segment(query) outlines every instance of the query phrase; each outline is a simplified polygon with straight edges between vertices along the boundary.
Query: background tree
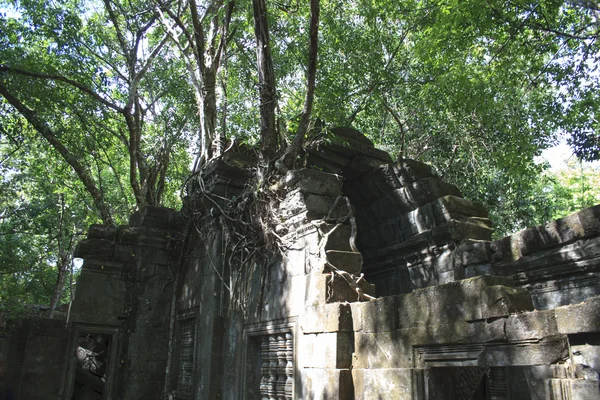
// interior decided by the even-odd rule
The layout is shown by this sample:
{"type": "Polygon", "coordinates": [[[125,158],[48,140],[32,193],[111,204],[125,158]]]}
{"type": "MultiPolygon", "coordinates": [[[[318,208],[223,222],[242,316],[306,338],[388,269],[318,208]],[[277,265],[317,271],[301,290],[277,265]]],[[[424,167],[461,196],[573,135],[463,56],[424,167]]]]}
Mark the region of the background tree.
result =
{"type": "Polygon", "coordinates": [[[314,124],[318,118],[327,127],[352,124],[397,158],[413,158],[433,164],[442,177],[460,187],[466,197],[483,202],[489,208],[499,236],[556,216],[554,204],[562,201],[558,193],[570,184],[544,174],[546,166],[536,163],[536,156],[566,131],[579,158],[598,159],[598,7],[589,2],[471,0],[438,2],[428,0],[388,1],[338,1],[285,2],[200,0],[105,0],[96,3],[83,0],[0,0],[0,151],[3,192],[1,199],[3,280],[22,288],[44,274],[54,277],[52,285],[41,285],[34,301],[23,293],[22,301],[50,302],[53,287],[59,288],[71,237],[93,222],[122,223],[132,211],[149,204],[179,207],[179,190],[192,168],[195,172],[210,159],[219,156],[224,138],[261,146],[269,161],[277,155],[289,169],[305,138],[323,133],[314,124]],[[259,68],[255,55],[257,49],[269,52],[273,67],[259,68]],[[269,106],[268,129],[261,134],[260,115],[269,106]],[[268,99],[258,100],[268,87],[268,99]],[[273,81],[261,78],[267,70],[273,81]]]}

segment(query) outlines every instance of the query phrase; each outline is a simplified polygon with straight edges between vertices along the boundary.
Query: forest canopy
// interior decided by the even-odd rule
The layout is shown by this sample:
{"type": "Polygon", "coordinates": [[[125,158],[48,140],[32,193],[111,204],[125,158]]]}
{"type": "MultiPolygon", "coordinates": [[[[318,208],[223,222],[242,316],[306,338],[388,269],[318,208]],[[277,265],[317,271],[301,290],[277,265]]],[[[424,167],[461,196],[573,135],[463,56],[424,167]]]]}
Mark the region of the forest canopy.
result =
{"type": "MultiPolygon", "coordinates": [[[[444,179],[457,185],[467,198],[483,202],[490,211],[499,236],[554,218],[597,199],[593,185],[582,195],[575,179],[551,174],[535,157],[564,137],[580,160],[600,160],[599,106],[600,102],[599,50],[600,5],[593,1],[417,0],[312,0],[308,1],[222,0],[0,0],[0,309],[14,309],[22,304],[57,304],[67,292],[65,281],[71,272],[73,247],[91,223],[123,224],[134,210],[147,205],[181,206],[180,192],[186,179],[232,145],[256,145],[263,162],[292,168],[306,138],[335,126],[354,126],[396,158],[412,158],[432,164],[444,179]]],[[[593,169],[586,180],[596,181],[598,172],[593,169]]]]}

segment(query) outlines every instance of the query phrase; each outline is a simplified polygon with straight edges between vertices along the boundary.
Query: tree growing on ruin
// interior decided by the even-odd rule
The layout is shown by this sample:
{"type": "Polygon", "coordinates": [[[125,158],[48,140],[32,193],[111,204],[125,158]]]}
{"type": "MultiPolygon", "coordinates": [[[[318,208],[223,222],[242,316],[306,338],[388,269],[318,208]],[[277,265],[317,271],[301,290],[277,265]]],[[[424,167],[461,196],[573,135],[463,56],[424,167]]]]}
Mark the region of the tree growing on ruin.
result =
{"type": "Polygon", "coordinates": [[[45,231],[34,242],[15,232],[24,218],[41,219],[43,212],[25,217],[19,210],[49,203],[53,221],[59,221],[62,195],[68,215],[82,222],[76,232],[92,222],[123,223],[131,212],[146,205],[180,206],[181,187],[192,172],[198,176],[209,160],[220,157],[223,147],[242,142],[262,149],[263,159],[276,175],[294,167],[305,141],[325,133],[330,126],[353,125],[398,158],[413,158],[433,164],[444,179],[459,186],[467,198],[481,201],[490,209],[501,234],[520,227],[506,223],[515,211],[539,223],[548,214],[543,201],[532,216],[529,199],[536,196],[536,182],[544,167],[535,163],[535,157],[564,130],[580,158],[598,158],[598,7],[588,2],[512,2],[468,0],[440,3],[428,1],[353,1],[267,2],[263,0],[87,1],[77,0],[0,2],[0,65],[0,165],[6,190],[14,195],[2,197],[2,246],[19,239],[21,252],[10,260],[28,260],[51,247],[53,269],[60,253],[56,234],[47,235],[58,223],[33,224],[35,232],[45,231]],[[25,180],[50,180],[56,189],[39,189],[25,180]]]}

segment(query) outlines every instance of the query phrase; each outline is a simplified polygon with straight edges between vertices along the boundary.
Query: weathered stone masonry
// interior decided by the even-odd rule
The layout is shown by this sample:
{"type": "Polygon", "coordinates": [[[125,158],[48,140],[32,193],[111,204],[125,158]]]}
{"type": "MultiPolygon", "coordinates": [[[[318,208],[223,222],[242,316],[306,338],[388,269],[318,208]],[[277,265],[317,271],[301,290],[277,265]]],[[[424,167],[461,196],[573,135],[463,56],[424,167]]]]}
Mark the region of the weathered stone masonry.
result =
{"type": "MultiPolygon", "coordinates": [[[[409,159],[393,163],[388,154],[374,148],[370,141],[353,129],[335,129],[334,140],[315,145],[307,151],[306,168],[290,172],[284,179],[284,194],[277,210],[277,232],[287,245],[282,256],[232,271],[226,267],[227,247],[219,213],[228,198],[239,196],[251,175],[252,160],[243,153],[230,152],[204,174],[205,192],[192,193],[182,213],[153,207],[135,215],[129,226],[115,229],[95,225],[77,251],[85,259],[67,333],[62,340],[68,342],[54,397],[32,393],[15,377],[22,399],[61,398],[74,398],[135,399],[278,399],[596,399],[600,397],[600,205],[497,241],[490,241],[492,229],[485,207],[462,198],[459,189],[439,179],[429,166],[409,159]],[[87,381],[73,354],[87,332],[100,341],[108,357],[103,395],[93,397],[94,384],[87,381]],[[374,295],[376,300],[360,301],[357,290],[327,267],[323,254],[336,269],[359,276],[358,292],[374,295]],[[249,301],[245,312],[230,313],[231,290],[243,291],[249,301]],[[351,244],[350,210],[356,218],[358,253],[351,244]],[[192,227],[182,215],[199,214],[192,227]]],[[[29,345],[21,343],[13,353],[22,359],[21,376],[28,373],[29,345]]]]}

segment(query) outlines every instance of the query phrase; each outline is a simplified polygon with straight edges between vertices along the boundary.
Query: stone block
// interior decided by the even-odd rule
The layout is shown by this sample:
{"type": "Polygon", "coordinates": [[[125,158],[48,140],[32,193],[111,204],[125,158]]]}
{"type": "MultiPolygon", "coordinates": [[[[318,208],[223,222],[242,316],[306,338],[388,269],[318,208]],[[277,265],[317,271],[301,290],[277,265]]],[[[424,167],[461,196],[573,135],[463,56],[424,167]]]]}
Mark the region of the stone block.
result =
{"type": "MultiPolygon", "coordinates": [[[[398,313],[399,328],[407,328],[435,324],[446,319],[453,318],[460,320],[473,320],[480,319],[481,312],[478,304],[468,298],[470,295],[469,291],[461,290],[464,288],[453,283],[417,290],[411,293],[399,296],[398,313]]],[[[474,292],[473,297],[477,296],[474,292]]]]}
{"type": "Polygon", "coordinates": [[[534,311],[510,315],[506,321],[506,338],[511,341],[516,341],[534,339],[542,339],[546,337],[551,337],[559,334],[555,317],[553,311],[534,311]]]}
{"type": "Polygon", "coordinates": [[[513,249],[511,241],[511,237],[510,236],[491,242],[490,244],[491,256],[492,262],[512,261],[516,260],[520,257],[520,253],[517,249],[513,249]]]}
{"type": "Polygon", "coordinates": [[[403,196],[397,197],[401,200],[399,205],[404,208],[414,209],[445,196],[450,195],[458,197],[463,197],[459,189],[454,185],[447,183],[436,178],[424,178],[409,185],[399,190],[403,191],[403,196]]]}
{"type": "Polygon", "coordinates": [[[506,341],[505,324],[505,319],[493,319],[495,320],[461,321],[432,321],[419,327],[400,330],[407,339],[413,346],[420,347],[428,347],[433,349],[433,355],[429,357],[428,365],[435,360],[440,361],[436,364],[431,366],[441,367],[462,358],[461,354],[470,346],[477,343],[484,343],[506,341]],[[447,348],[443,355],[439,355],[439,347],[442,343],[447,348]]]}
{"type": "Polygon", "coordinates": [[[387,332],[392,331],[398,328],[398,308],[399,296],[387,296],[367,302],[350,304],[354,331],[374,332],[387,332]]]}
{"type": "Polygon", "coordinates": [[[488,212],[483,204],[465,199],[459,196],[452,195],[448,195],[438,198],[433,204],[437,216],[445,220],[456,219],[461,220],[467,217],[475,217],[488,218],[488,212]]]}
{"type": "Polygon", "coordinates": [[[455,267],[455,261],[453,255],[454,249],[450,246],[445,246],[436,250],[439,250],[431,255],[427,257],[427,261],[431,263],[434,271],[438,274],[445,272],[454,271],[455,267]]]}
{"type": "Polygon", "coordinates": [[[240,168],[242,169],[254,167],[256,165],[257,159],[256,155],[251,152],[253,151],[249,150],[246,152],[235,151],[235,148],[233,151],[229,151],[225,152],[222,156],[222,161],[226,164],[230,166],[240,168]]]}
{"type": "Polygon", "coordinates": [[[19,399],[28,399],[51,400],[58,399],[62,381],[62,372],[64,367],[65,355],[65,350],[68,346],[68,332],[65,328],[61,337],[44,336],[43,334],[27,337],[27,343],[23,357],[23,362],[18,390],[19,399]]]}
{"type": "MultiPolygon", "coordinates": [[[[355,304],[334,303],[332,304],[327,304],[307,309],[300,319],[300,327],[303,333],[343,332],[353,332],[353,320],[351,306],[355,304]]],[[[366,303],[358,303],[361,304],[368,304],[366,303]]]]}
{"type": "Polygon", "coordinates": [[[328,149],[346,157],[352,159],[358,156],[365,155],[371,158],[385,162],[392,162],[390,155],[384,151],[376,148],[356,141],[351,139],[341,139],[344,141],[340,144],[336,143],[330,143],[323,145],[328,149]]]}
{"type": "Polygon", "coordinates": [[[469,217],[464,221],[466,222],[472,225],[473,225],[488,229],[493,231],[494,230],[493,225],[491,220],[487,218],[475,217],[469,217]]]}
{"type": "Polygon", "coordinates": [[[359,196],[362,202],[361,205],[367,205],[384,196],[388,196],[392,195],[393,191],[384,178],[384,177],[379,174],[375,171],[368,173],[366,173],[351,181],[345,186],[354,186],[354,191],[359,193],[359,196]]]}
{"type": "Polygon", "coordinates": [[[545,225],[541,225],[523,230],[509,237],[504,238],[499,241],[492,243],[492,248],[496,254],[494,260],[501,261],[515,261],[520,259],[524,256],[530,254],[543,250],[567,244],[579,239],[596,235],[600,232],[598,219],[600,218],[600,206],[595,206],[585,210],[551,222],[545,225]]]}
{"type": "Polygon", "coordinates": [[[398,296],[399,327],[405,328],[424,325],[436,324],[440,321],[448,320],[457,321],[469,321],[507,315],[521,307],[523,301],[521,297],[527,294],[522,289],[512,290],[506,285],[511,285],[513,281],[509,278],[488,276],[481,276],[447,284],[415,290],[414,292],[398,296]]]}
{"type": "Polygon", "coordinates": [[[331,279],[330,275],[325,275],[319,272],[314,273],[306,274],[305,307],[310,308],[316,308],[327,303],[328,296],[327,289],[327,280],[331,279]]]}
{"type": "Polygon", "coordinates": [[[518,288],[514,288],[498,285],[485,288],[481,293],[481,304],[482,318],[486,319],[491,318],[504,317],[516,312],[533,310],[533,304],[530,296],[526,289],[518,288]]]}
{"type": "Polygon", "coordinates": [[[342,139],[354,141],[359,143],[365,146],[373,147],[374,145],[372,141],[359,131],[353,128],[349,127],[338,127],[331,129],[331,134],[338,137],[342,139]]]}
{"type": "Polygon", "coordinates": [[[84,239],[78,243],[73,256],[77,258],[92,258],[100,260],[111,260],[113,253],[113,242],[107,240],[99,239],[84,239]]]}
{"type": "Polygon", "coordinates": [[[419,262],[413,263],[407,263],[407,268],[411,283],[413,289],[422,288],[439,285],[438,276],[433,269],[431,264],[419,260],[419,262]]]}
{"type": "Polygon", "coordinates": [[[390,159],[382,159],[382,157],[386,157],[386,154],[379,153],[377,152],[373,153],[371,148],[367,151],[374,156],[364,154],[360,154],[352,158],[352,161],[344,168],[343,173],[345,179],[351,179],[365,173],[378,169],[380,166],[389,164],[390,159]]]}
{"type": "Polygon", "coordinates": [[[265,294],[264,292],[262,318],[265,320],[274,320],[302,314],[306,306],[304,299],[306,292],[307,276],[303,275],[287,277],[281,280],[272,279],[265,294]]]}
{"type": "Polygon", "coordinates": [[[361,272],[362,268],[363,261],[362,254],[359,252],[344,251],[334,250],[327,250],[326,253],[328,261],[335,267],[340,270],[345,271],[351,274],[357,274],[361,272]]]}
{"type": "Polygon", "coordinates": [[[434,240],[441,241],[447,241],[449,237],[451,240],[458,241],[466,239],[485,241],[490,241],[494,230],[484,226],[483,226],[455,220],[451,220],[447,224],[437,227],[432,230],[432,235],[434,236],[434,240]]]}
{"type": "Polygon", "coordinates": [[[351,370],[347,369],[331,369],[305,368],[300,371],[300,376],[295,387],[295,398],[305,400],[354,400],[354,391],[351,370]]]}
{"type": "MultiPolygon", "coordinates": [[[[411,231],[413,227],[409,225],[406,216],[394,217],[388,216],[372,229],[359,232],[359,238],[364,242],[369,243],[370,247],[380,247],[385,244],[390,243],[397,243],[405,241],[415,234],[411,231]],[[366,235],[366,238],[361,237],[366,235]]],[[[376,221],[374,218],[372,221],[376,221]]]]}
{"type": "Polygon", "coordinates": [[[154,264],[147,264],[142,267],[141,272],[142,277],[146,278],[150,278],[156,275],[156,265],[154,264]]]}
{"type": "Polygon", "coordinates": [[[388,196],[383,196],[374,201],[369,205],[367,206],[368,210],[365,210],[365,214],[369,216],[371,220],[369,224],[367,224],[365,228],[367,229],[389,221],[391,217],[392,218],[396,218],[398,214],[397,208],[392,198],[388,196]]]}
{"type": "Polygon", "coordinates": [[[110,241],[114,241],[116,234],[116,227],[108,225],[92,224],[88,229],[87,237],[90,239],[102,239],[110,241]]]}
{"type": "Polygon", "coordinates": [[[578,213],[578,218],[584,233],[585,237],[590,237],[600,235],[600,204],[592,207],[582,210],[578,213]]]}
{"type": "Polygon", "coordinates": [[[554,310],[558,327],[558,331],[563,334],[571,334],[600,332],[600,296],[589,299],[582,303],[568,306],[559,307],[554,310]]]}
{"type": "Polygon", "coordinates": [[[490,242],[486,241],[466,239],[461,241],[460,241],[453,254],[454,259],[456,264],[464,267],[476,264],[484,264],[489,262],[491,252],[490,247],[490,242]]]}
{"type": "Polygon", "coordinates": [[[539,251],[526,255],[515,261],[511,259],[493,262],[493,268],[498,274],[512,275],[519,284],[529,284],[533,295],[539,298],[541,307],[547,308],[580,302],[589,297],[600,294],[599,286],[600,278],[600,237],[580,240],[573,243],[539,251]]]}
{"type": "Polygon", "coordinates": [[[351,210],[349,210],[346,202],[342,200],[336,202],[336,198],[332,197],[324,196],[313,194],[307,194],[304,199],[304,202],[306,209],[322,216],[322,218],[329,217],[332,219],[336,219],[348,216],[352,212],[355,212],[351,204],[350,206],[351,210]]]}
{"type": "Polygon", "coordinates": [[[354,369],[352,372],[354,384],[355,396],[355,400],[380,400],[384,399],[405,400],[412,400],[412,369],[408,368],[391,368],[389,369],[354,369]]]}
{"type": "Polygon", "coordinates": [[[72,320],[75,322],[85,322],[97,324],[120,325],[119,317],[124,317],[127,313],[125,306],[127,298],[127,287],[125,282],[118,277],[102,274],[88,273],[84,267],[78,279],[76,293],[72,308],[72,320]]]}
{"type": "Polygon", "coordinates": [[[439,222],[436,217],[432,204],[433,203],[429,203],[416,209],[406,214],[407,221],[411,228],[411,233],[419,233],[427,231],[437,226],[439,222]]]}
{"type": "Polygon", "coordinates": [[[518,345],[510,344],[500,344],[487,347],[484,353],[485,356],[484,365],[492,367],[500,367],[509,365],[514,366],[549,365],[565,359],[569,356],[568,345],[566,338],[560,338],[554,339],[546,338],[545,340],[525,342],[518,345]]]}
{"type": "Polygon", "coordinates": [[[137,261],[141,261],[158,265],[166,266],[170,264],[175,265],[176,258],[169,249],[153,246],[140,246],[137,250],[139,254],[137,261]]]}
{"type": "MultiPolygon", "coordinates": [[[[325,250],[329,250],[352,251],[349,243],[351,228],[349,225],[341,225],[335,229],[335,231],[328,236],[327,242],[325,245],[325,250]]],[[[328,224],[323,230],[326,234],[336,225],[328,224]]]]}
{"type": "Polygon", "coordinates": [[[303,367],[308,368],[328,368],[332,369],[341,368],[350,368],[352,364],[352,354],[354,350],[354,341],[352,332],[327,332],[329,333],[304,334],[299,345],[303,352],[302,363],[303,367]]]}
{"type": "MultiPolygon", "coordinates": [[[[348,302],[350,303],[360,301],[365,301],[359,295],[355,288],[351,287],[348,282],[341,277],[334,274],[331,280],[332,274],[324,275],[326,284],[326,303],[343,302],[348,302]]],[[[361,279],[357,285],[360,292],[371,296],[375,296],[375,286],[364,279],[361,279]]]]}
{"type": "Polygon", "coordinates": [[[113,246],[112,261],[116,263],[130,264],[134,264],[136,261],[136,257],[137,247],[133,245],[129,245],[115,244],[113,246]]]}
{"type": "Polygon", "coordinates": [[[576,337],[571,336],[569,339],[571,352],[575,371],[575,377],[583,379],[587,379],[596,380],[600,379],[600,342],[599,335],[593,334],[594,337],[589,337],[592,335],[584,335],[588,338],[583,338],[583,340],[579,340],[583,335],[576,337]]]}
{"type": "Polygon", "coordinates": [[[597,400],[600,396],[600,382],[597,380],[573,379],[550,379],[550,385],[551,399],[564,400],[597,400]]]}
{"type": "Polygon", "coordinates": [[[431,166],[427,164],[415,160],[409,159],[403,159],[397,163],[394,167],[395,172],[402,186],[407,186],[419,180],[433,177],[434,173],[431,166]]]}
{"type": "Polygon", "coordinates": [[[473,265],[469,265],[464,268],[464,278],[470,278],[483,275],[498,275],[493,270],[491,264],[475,264],[473,265]]]}
{"type": "Polygon", "coordinates": [[[467,277],[463,268],[459,267],[455,267],[455,268],[449,271],[443,272],[438,273],[438,282],[440,285],[449,283],[461,280],[472,277],[472,276],[467,277]]]}
{"type": "Polygon", "coordinates": [[[403,186],[400,181],[397,172],[399,168],[396,164],[385,164],[380,166],[377,170],[378,174],[382,177],[387,185],[391,188],[398,189],[403,186]]]}
{"type": "Polygon", "coordinates": [[[326,145],[321,145],[309,150],[307,158],[307,164],[320,168],[322,171],[335,174],[341,174],[346,166],[352,161],[349,158],[334,151],[326,145]]]}
{"type": "Polygon", "coordinates": [[[131,215],[129,222],[129,226],[134,227],[139,227],[141,226],[167,230],[180,228],[183,224],[182,216],[174,210],[166,207],[156,206],[147,206],[131,215]]]}
{"type": "Polygon", "coordinates": [[[311,169],[301,169],[299,170],[290,170],[286,175],[285,182],[287,187],[295,187],[297,184],[301,191],[320,195],[336,197],[341,194],[343,180],[341,176],[327,173],[311,169]]]}
{"type": "Polygon", "coordinates": [[[389,332],[355,332],[355,351],[354,355],[353,368],[358,369],[375,369],[398,368],[411,368],[413,363],[413,351],[411,338],[415,331],[411,330],[397,330],[389,332]]]}
{"type": "Polygon", "coordinates": [[[282,218],[288,219],[305,211],[315,215],[319,219],[329,216],[333,219],[337,219],[349,215],[348,207],[345,201],[336,201],[336,197],[324,196],[316,194],[306,193],[301,192],[300,189],[295,189],[287,194],[285,198],[280,204],[278,208],[282,218]]]}

